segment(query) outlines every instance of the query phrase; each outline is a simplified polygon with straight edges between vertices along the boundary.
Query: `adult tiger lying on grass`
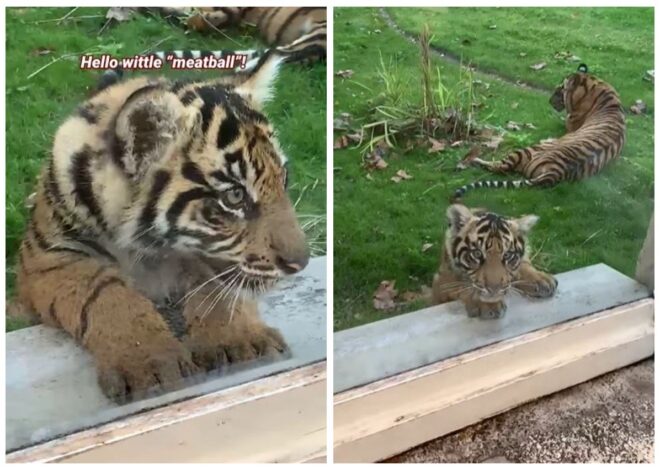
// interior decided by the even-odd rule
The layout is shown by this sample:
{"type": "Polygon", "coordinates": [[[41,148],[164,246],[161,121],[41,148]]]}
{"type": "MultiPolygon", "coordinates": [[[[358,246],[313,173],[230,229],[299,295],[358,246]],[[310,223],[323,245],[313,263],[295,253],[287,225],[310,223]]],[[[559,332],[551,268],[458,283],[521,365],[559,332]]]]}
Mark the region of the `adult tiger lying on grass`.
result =
{"type": "Polygon", "coordinates": [[[176,18],[186,23],[188,27],[200,32],[209,33],[221,31],[244,24],[248,24],[255,27],[265,42],[271,47],[275,47],[287,56],[288,61],[302,61],[307,62],[326,58],[326,7],[201,7],[197,8],[185,7],[164,7],[158,9],[163,16],[176,18]]]}
{"type": "Polygon", "coordinates": [[[117,83],[97,93],[64,122],[55,135],[52,155],[41,175],[27,233],[21,245],[17,277],[18,301],[46,323],[66,330],[95,357],[102,391],[119,402],[142,396],[148,390],[177,388],[185,376],[250,359],[275,356],[287,349],[283,337],[259,319],[255,296],[273,286],[280,277],[301,271],[308,262],[308,248],[287,193],[287,166],[273,129],[260,107],[267,99],[282,58],[269,53],[250,72],[230,74],[215,80],[179,82],[141,77],[117,83]]]}
{"type": "Polygon", "coordinates": [[[550,98],[551,105],[558,111],[565,109],[567,114],[565,122],[567,133],[561,138],[515,151],[501,161],[487,161],[477,158],[466,163],[484,168],[495,173],[520,173],[525,179],[514,181],[480,181],[463,186],[454,192],[453,200],[459,199],[470,189],[485,187],[506,188],[528,186],[552,186],[562,181],[582,179],[594,175],[602,170],[605,165],[619,156],[625,140],[625,117],[619,96],[612,86],[588,73],[587,66],[581,63],[577,72],[567,76],[550,98]]]}
{"type": "Polygon", "coordinates": [[[517,219],[512,219],[478,209],[470,209],[460,204],[452,204],[447,211],[449,226],[445,234],[444,247],[439,269],[434,277],[432,287],[432,297],[433,305],[460,299],[465,306],[469,316],[478,316],[484,318],[500,318],[506,310],[504,297],[510,290],[532,298],[547,298],[553,296],[558,283],[552,275],[539,271],[531,265],[527,252],[527,235],[539,218],[530,214],[517,219]]]}

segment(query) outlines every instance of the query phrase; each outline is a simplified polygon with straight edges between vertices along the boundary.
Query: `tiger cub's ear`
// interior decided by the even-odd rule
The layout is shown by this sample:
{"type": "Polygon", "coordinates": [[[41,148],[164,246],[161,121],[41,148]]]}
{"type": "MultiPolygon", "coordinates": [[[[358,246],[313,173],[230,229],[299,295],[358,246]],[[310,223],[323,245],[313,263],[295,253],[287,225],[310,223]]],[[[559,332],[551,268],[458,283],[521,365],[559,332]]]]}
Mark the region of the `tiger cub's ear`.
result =
{"type": "Polygon", "coordinates": [[[586,64],[582,63],[578,66],[577,71],[583,73],[588,73],[588,68],[586,64]]]}
{"type": "Polygon", "coordinates": [[[526,215],[512,221],[517,227],[519,231],[522,235],[527,235],[538,221],[539,217],[535,215],[526,215]]]}
{"type": "Polygon", "coordinates": [[[236,92],[244,96],[258,106],[262,105],[271,99],[272,95],[272,88],[279,71],[280,66],[283,60],[282,56],[269,52],[267,52],[257,60],[256,64],[252,65],[248,65],[249,71],[240,73],[241,82],[237,85],[236,92]]]}
{"type": "Polygon", "coordinates": [[[180,145],[182,140],[188,140],[196,128],[199,113],[196,108],[184,106],[176,95],[157,89],[143,91],[139,96],[129,101],[119,113],[116,121],[113,147],[115,160],[120,164],[125,172],[135,180],[141,179],[152,165],[168,155],[174,147],[180,145]]]}
{"type": "Polygon", "coordinates": [[[447,212],[447,217],[450,230],[453,234],[457,234],[467,223],[473,216],[472,212],[465,206],[461,204],[453,204],[448,207],[447,212]]]}

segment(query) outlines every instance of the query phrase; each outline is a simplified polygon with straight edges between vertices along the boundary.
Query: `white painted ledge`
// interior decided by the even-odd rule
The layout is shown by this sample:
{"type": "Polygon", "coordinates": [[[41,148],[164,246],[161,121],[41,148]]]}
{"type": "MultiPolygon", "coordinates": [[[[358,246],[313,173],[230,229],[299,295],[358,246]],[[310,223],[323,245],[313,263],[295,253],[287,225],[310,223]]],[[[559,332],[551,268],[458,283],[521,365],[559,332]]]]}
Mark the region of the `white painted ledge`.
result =
{"type": "Polygon", "coordinates": [[[477,318],[468,318],[461,302],[451,302],[339,332],[334,335],[334,393],[340,392],[465,353],[488,345],[586,315],[649,297],[647,288],[604,264],[598,264],[557,275],[559,289],[553,298],[545,300],[532,300],[516,296],[507,297],[508,308],[504,318],[499,320],[484,320],[477,318]]]}
{"type": "Polygon", "coordinates": [[[518,298],[510,299],[507,315],[503,320],[482,320],[468,317],[458,302],[441,305],[335,334],[334,373],[335,394],[334,399],[334,462],[373,462],[393,456],[420,444],[463,428],[531,400],[563,389],[651,356],[654,350],[654,301],[644,286],[604,265],[600,264],[558,275],[559,291],[553,299],[534,301],[518,298]]]}
{"type": "Polygon", "coordinates": [[[226,389],[324,360],[326,355],[326,257],[314,258],[303,272],[283,282],[279,288],[265,297],[260,306],[261,315],[269,325],[279,328],[291,348],[291,357],[272,363],[256,363],[220,376],[211,376],[203,383],[159,396],[121,406],[112,403],[103,395],[97,384],[95,370],[90,356],[62,331],[43,326],[36,326],[6,334],[7,367],[6,378],[6,451],[23,448],[83,429],[90,428],[174,402],[202,396],[226,389]]]}

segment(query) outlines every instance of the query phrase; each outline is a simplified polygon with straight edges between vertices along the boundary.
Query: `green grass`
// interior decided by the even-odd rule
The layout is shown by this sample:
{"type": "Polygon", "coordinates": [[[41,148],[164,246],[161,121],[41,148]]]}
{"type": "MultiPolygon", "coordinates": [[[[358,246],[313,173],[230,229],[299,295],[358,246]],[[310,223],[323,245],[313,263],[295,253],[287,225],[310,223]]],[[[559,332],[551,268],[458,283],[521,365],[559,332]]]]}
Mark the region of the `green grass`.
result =
{"type": "MultiPolygon", "coordinates": [[[[128,56],[140,53],[160,42],[155,50],[182,49],[246,49],[260,44],[255,38],[243,32],[234,32],[232,39],[189,33],[156,17],[137,15],[131,20],[108,29],[99,37],[106,9],[100,8],[79,8],[65,22],[47,21],[63,17],[70,8],[8,8],[6,18],[7,53],[6,58],[7,161],[6,168],[6,252],[7,290],[10,297],[14,283],[14,265],[18,248],[25,228],[27,213],[23,202],[34,189],[38,172],[44,160],[48,158],[54,133],[59,125],[87,95],[97,82],[98,72],[79,70],[77,57],[61,59],[28,80],[29,75],[58,57],[69,54],[104,51],[119,56],[128,56]],[[49,55],[37,55],[39,48],[53,50],[49,55]],[[79,18],[83,16],[98,16],[94,18],[79,18]]],[[[275,87],[275,97],[266,110],[278,132],[281,144],[292,162],[291,199],[298,202],[298,213],[325,215],[326,189],[325,155],[326,115],[326,67],[322,63],[309,67],[285,65],[275,87]]],[[[214,72],[174,71],[164,68],[159,73],[174,78],[190,76],[212,76],[214,72]]],[[[15,328],[15,322],[8,322],[8,328],[15,328]]],[[[325,247],[316,243],[316,249],[325,247]]]]}
{"type": "MultiPolygon", "coordinates": [[[[576,183],[565,183],[551,189],[524,189],[517,191],[476,190],[465,197],[466,204],[513,216],[533,212],[541,217],[531,236],[536,265],[555,273],[602,262],[630,276],[634,273],[637,254],[642,244],[652,208],[653,178],[653,84],[642,80],[645,71],[653,68],[653,9],[506,9],[502,8],[410,9],[387,9],[403,29],[418,35],[425,21],[430,25],[433,44],[461,57],[464,64],[471,63],[551,91],[578,64],[554,59],[555,51],[570,51],[591,66],[591,70],[617,88],[626,107],[641,98],[650,107],[647,116],[627,115],[627,142],[621,158],[595,177],[576,183]],[[549,65],[543,70],[536,72],[528,66],[543,61],[549,65]]],[[[453,170],[469,148],[465,147],[429,155],[425,147],[406,152],[395,148],[387,157],[388,169],[372,172],[370,181],[361,165],[360,149],[350,148],[334,151],[334,324],[336,331],[419,308],[419,301],[385,313],[372,308],[372,295],[382,280],[395,280],[399,292],[419,290],[422,285],[429,285],[438,265],[448,199],[452,190],[468,182],[494,176],[473,168],[460,173],[453,170]],[[401,168],[414,177],[397,185],[389,180],[401,168]],[[434,247],[423,253],[421,245],[432,242],[434,247]]],[[[351,79],[334,81],[334,114],[351,113],[355,127],[368,123],[373,100],[385,87],[379,74],[381,53],[385,64],[394,63],[405,88],[407,102],[421,103],[419,49],[388,27],[376,9],[339,8],[335,10],[335,70],[351,69],[355,72],[351,79]]],[[[510,121],[535,124],[536,128],[507,133],[503,144],[488,159],[503,156],[508,150],[564,134],[562,116],[548,104],[550,93],[526,89],[476,73],[474,77],[490,86],[476,85],[478,100],[484,104],[477,117],[478,122],[502,128],[510,121]]],[[[432,63],[439,68],[446,83],[457,83],[460,67],[435,56],[432,63]]]]}

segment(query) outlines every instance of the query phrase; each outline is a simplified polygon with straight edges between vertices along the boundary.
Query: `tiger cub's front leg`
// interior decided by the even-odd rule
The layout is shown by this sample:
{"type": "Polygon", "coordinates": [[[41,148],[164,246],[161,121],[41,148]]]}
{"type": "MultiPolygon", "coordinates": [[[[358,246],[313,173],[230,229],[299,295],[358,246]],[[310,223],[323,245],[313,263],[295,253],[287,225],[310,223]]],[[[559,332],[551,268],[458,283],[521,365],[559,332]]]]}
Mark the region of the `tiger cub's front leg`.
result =
{"type": "Polygon", "coordinates": [[[278,330],[265,324],[259,317],[256,300],[238,300],[234,306],[233,315],[231,301],[220,301],[212,308],[213,294],[206,290],[193,296],[186,305],[184,313],[188,326],[185,344],[192,353],[194,362],[208,371],[221,368],[227,365],[262,358],[275,358],[287,350],[287,344],[278,330]]]}
{"type": "Polygon", "coordinates": [[[479,299],[477,293],[470,285],[469,281],[462,280],[458,274],[445,270],[441,269],[434,277],[432,287],[432,304],[439,304],[456,300],[461,300],[466,309],[468,316],[492,319],[501,318],[504,314],[506,310],[506,305],[503,301],[493,302],[484,302],[479,299]]]}
{"type": "Polygon", "coordinates": [[[558,283],[556,279],[550,274],[538,270],[528,261],[522,261],[520,269],[517,278],[513,283],[515,288],[526,296],[533,298],[548,298],[553,296],[556,291],[558,283]]]}
{"type": "Polygon", "coordinates": [[[32,256],[27,255],[18,275],[20,301],[38,313],[45,323],[62,328],[70,334],[93,355],[97,366],[99,385],[108,397],[120,403],[142,397],[149,390],[165,390],[177,388],[182,384],[182,379],[195,373],[199,370],[194,364],[190,353],[171,333],[167,325],[150,301],[125,283],[116,267],[102,264],[97,260],[84,255],[74,254],[61,255],[46,252],[32,256]]]}

